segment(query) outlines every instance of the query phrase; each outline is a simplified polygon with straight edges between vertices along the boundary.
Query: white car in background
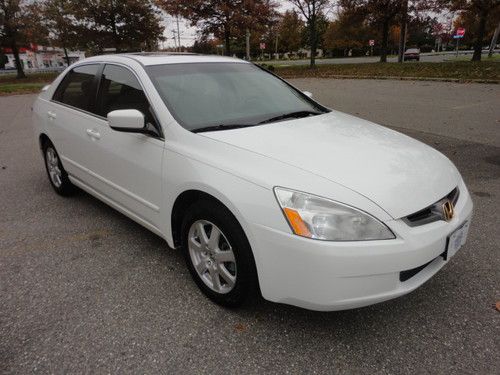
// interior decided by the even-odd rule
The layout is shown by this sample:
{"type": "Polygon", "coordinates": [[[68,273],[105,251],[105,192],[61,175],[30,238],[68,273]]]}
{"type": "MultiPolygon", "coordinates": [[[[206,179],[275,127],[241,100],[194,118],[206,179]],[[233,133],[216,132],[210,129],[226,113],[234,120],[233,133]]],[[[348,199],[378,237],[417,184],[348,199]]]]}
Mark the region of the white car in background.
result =
{"type": "Polygon", "coordinates": [[[265,299],[316,310],[340,310],[368,305],[406,294],[423,284],[448,262],[465,241],[472,213],[472,201],[459,172],[445,156],[418,141],[376,124],[326,108],[281,79],[248,62],[219,56],[144,54],[95,56],[72,65],[41,93],[34,105],[34,128],[42,150],[50,182],[58,194],[69,195],[77,185],[165,239],[171,248],[181,248],[193,278],[201,290],[215,302],[227,306],[239,305],[253,294],[260,292],[265,299]]]}

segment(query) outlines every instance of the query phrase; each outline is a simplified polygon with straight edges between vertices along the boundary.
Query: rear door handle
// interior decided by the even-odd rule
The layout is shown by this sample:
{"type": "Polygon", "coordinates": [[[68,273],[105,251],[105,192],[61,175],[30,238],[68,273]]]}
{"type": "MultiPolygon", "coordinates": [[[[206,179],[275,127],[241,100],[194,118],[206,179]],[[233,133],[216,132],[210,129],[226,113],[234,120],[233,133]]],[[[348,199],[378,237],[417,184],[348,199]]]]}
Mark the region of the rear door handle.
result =
{"type": "Polygon", "coordinates": [[[101,136],[99,132],[95,130],[91,129],[87,129],[86,132],[90,137],[96,139],[100,139],[101,136]]]}
{"type": "Polygon", "coordinates": [[[51,111],[48,111],[47,114],[48,118],[51,119],[55,119],[57,117],[55,112],[51,111]]]}

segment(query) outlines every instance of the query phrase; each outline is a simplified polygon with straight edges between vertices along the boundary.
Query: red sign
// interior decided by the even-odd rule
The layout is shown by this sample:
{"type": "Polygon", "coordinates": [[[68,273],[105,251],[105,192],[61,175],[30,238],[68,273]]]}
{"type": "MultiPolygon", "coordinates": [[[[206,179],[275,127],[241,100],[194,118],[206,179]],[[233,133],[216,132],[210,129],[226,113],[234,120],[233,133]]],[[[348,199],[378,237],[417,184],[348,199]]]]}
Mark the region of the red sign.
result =
{"type": "Polygon", "coordinates": [[[262,42],[260,44],[260,49],[263,50],[266,48],[266,44],[262,42]]]}
{"type": "Polygon", "coordinates": [[[369,40],[369,46],[374,46],[375,44],[375,40],[369,40]]]}
{"type": "Polygon", "coordinates": [[[465,32],[465,29],[463,28],[458,28],[456,32],[456,35],[460,36],[464,36],[465,32]]]}

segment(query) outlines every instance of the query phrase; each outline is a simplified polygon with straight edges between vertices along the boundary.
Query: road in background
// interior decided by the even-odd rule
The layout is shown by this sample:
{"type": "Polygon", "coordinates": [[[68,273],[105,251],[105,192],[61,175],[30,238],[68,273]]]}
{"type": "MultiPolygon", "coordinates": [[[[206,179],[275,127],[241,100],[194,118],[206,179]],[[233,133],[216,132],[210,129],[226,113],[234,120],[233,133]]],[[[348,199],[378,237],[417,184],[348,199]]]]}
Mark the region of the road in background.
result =
{"type": "Polygon", "coordinates": [[[32,96],[0,97],[0,374],[49,373],[174,373],[178,374],[207,373],[255,374],[354,373],[459,373],[500,374],[498,335],[500,331],[500,315],[493,306],[500,297],[498,206],[500,195],[500,143],[491,121],[500,119],[498,105],[490,99],[499,93],[500,86],[388,81],[335,81],[301,80],[294,83],[313,92],[326,104],[390,125],[435,147],[450,157],[464,175],[474,201],[475,212],[466,246],[434,277],[416,291],[399,299],[357,310],[327,313],[319,313],[262,301],[238,310],[228,310],[214,305],[201,294],[191,280],[180,252],[168,249],[164,241],[89,195],[82,192],[71,198],[63,198],[55,194],[49,184],[30,124],[32,96]],[[451,98],[469,92],[457,105],[482,103],[480,109],[453,109],[451,98]],[[456,110],[464,117],[468,111],[476,111],[473,117],[456,118],[456,110]],[[465,126],[473,120],[473,128],[465,126]]]}
{"type": "MultiPolygon", "coordinates": [[[[321,58],[315,60],[317,65],[338,64],[374,63],[380,61],[380,56],[369,56],[365,57],[355,57],[333,58],[321,58]]],[[[457,61],[457,59],[454,52],[445,52],[447,53],[435,54],[421,54],[420,59],[421,62],[434,62],[457,61]]],[[[263,61],[264,63],[274,65],[308,65],[310,61],[307,59],[302,59],[298,60],[277,60],[263,61]]],[[[472,51],[465,51],[459,53],[459,60],[465,59],[469,61],[472,55],[472,51]]],[[[397,57],[392,56],[387,59],[388,62],[393,63],[397,62],[397,57]]],[[[482,56],[483,59],[487,60],[487,51],[482,56]]],[[[494,57],[500,55],[497,51],[494,55],[494,57]]],[[[413,61],[411,62],[404,62],[407,63],[418,63],[413,61]]]]}

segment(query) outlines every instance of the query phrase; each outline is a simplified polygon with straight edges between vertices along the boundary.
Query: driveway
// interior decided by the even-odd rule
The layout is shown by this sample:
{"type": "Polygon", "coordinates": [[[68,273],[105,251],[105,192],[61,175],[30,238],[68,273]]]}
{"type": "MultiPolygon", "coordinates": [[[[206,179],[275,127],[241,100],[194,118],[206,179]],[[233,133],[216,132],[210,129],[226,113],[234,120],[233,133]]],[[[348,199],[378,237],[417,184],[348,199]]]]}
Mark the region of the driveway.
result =
{"type": "Polygon", "coordinates": [[[294,80],[294,84],[310,91],[324,104],[374,120],[417,138],[445,153],[461,169],[476,206],[468,243],[437,275],[416,291],[399,299],[357,310],[322,313],[262,301],[238,310],[228,310],[215,305],[202,296],[190,278],[179,252],[168,248],[163,240],[82,191],[70,199],[57,196],[49,185],[30,125],[30,107],[34,96],[0,96],[0,374],[49,373],[232,373],[266,374],[381,373],[405,374],[426,373],[500,373],[500,314],[493,306],[500,298],[500,240],[499,221],[500,177],[499,86],[419,82],[339,80],[294,80]]]}

